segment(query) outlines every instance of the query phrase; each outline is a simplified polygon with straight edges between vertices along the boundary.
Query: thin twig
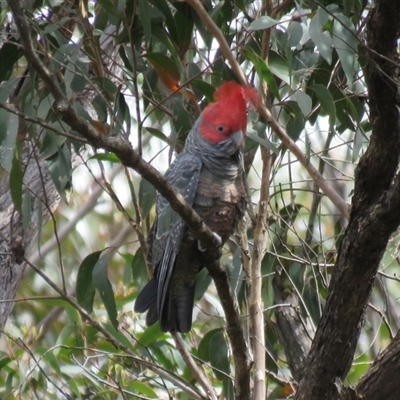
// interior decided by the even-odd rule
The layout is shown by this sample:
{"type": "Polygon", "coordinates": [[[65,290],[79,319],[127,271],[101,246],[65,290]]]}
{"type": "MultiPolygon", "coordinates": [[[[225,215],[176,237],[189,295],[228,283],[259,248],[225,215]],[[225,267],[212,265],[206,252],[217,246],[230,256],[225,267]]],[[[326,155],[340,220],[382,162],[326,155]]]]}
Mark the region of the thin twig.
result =
{"type": "Polygon", "coordinates": [[[172,335],[174,339],[177,349],[181,355],[186,364],[190,371],[194,379],[197,381],[207,394],[208,398],[212,400],[217,400],[216,394],[212,386],[207,377],[201,370],[197,365],[191,355],[187,350],[184,343],[181,338],[177,332],[173,332],[172,335]]]}

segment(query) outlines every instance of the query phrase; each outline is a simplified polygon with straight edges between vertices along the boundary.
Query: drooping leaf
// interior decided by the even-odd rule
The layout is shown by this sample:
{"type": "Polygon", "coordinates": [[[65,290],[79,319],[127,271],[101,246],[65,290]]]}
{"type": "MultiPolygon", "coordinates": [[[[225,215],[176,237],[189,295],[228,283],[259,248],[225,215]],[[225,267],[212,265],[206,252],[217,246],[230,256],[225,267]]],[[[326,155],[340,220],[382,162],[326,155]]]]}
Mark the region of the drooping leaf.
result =
{"type": "Polygon", "coordinates": [[[22,52],[19,46],[12,40],[6,40],[2,45],[0,49],[0,60],[3,60],[0,63],[0,82],[7,81],[11,77],[15,64],[22,55],[22,52]]]}
{"type": "Polygon", "coordinates": [[[113,289],[111,284],[108,278],[107,271],[109,261],[110,257],[109,253],[104,253],[98,260],[95,265],[93,269],[92,276],[93,283],[96,288],[99,292],[101,298],[105,307],[111,323],[115,329],[118,329],[117,311],[116,306],[113,289]]]}
{"type": "Polygon", "coordinates": [[[268,61],[268,66],[270,71],[276,76],[282,80],[287,84],[294,89],[297,88],[298,82],[298,78],[291,73],[291,67],[286,59],[274,51],[270,51],[268,61]]]}
{"type": "Polygon", "coordinates": [[[147,43],[150,43],[151,39],[152,30],[151,25],[150,14],[149,9],[150,5],[149,2],[145,1],[138,1],[137,4],[137,10],[140,21],[143,27],[143,30],[145,38],[147,43]]]}
{"type": "Polygon", "coordinates": [[[209,353],[210,361],[211,365],[215,368],[214,372],[217,378],[221,381],[225,379],[227,374],[229,377],[230,369],[230,364],[228,354],[228,348],[223,330],[222,329],[218,331],[211,337],[209,347],[210,355],[209,353]]]}
{"type": "Polygon", "coordinates": [[[286,46],[289,50],[290,48],[299,46],[301,40],[303,35],[303,30],[302,26],[299,22],[295,21],[291,21],[286,32],[287,34],[287,41],[286,46]]]}
{"type": "Polygon", "coordinates": [[[146,281],[147,283],[148,278],[145,259],[145,256],[141,247],[139,247],[132,259],[132,261],[130,265],[131,273],[131,277],[136,287],[137,287],[143,283],[145,283],[141,281],[146,281]]]}
{"type": "Polygon", "coordinates": [[[312,101],[309,95],[302,91],[303,90],[299,90],[295,92],[295,97],[299,107],[305,118],[306,117],[307,117],[311,111],[312,107],[312,101]]]}
{"type": "Polygon", "coordinates": [[[276,99],[281,100],[281,95],[280,97],[279,89],[277,85],[274,77],[267,65],[263,59],[257,55],[253,49],[249,47],[245,47],[242,51],[242,55],[252,62],[260,78],[262,78],[267,84],[269,89],[273,94],[276,99]]]}
{"type": "Polygon", "coordinates": [[[324,25],[328,22],[329,16],[327,12],[323,9],[319,7],[318,10],[312,19],[310,23],[309,29],[309,33],[311,38],[317,47],[318,50],[322,57],[326,60],[328,64],[332,64],[332,53],[333,41],[331,36],[328,32],[323,29],[324,25]]]}
{"type": "Polygon", "coordinates": [[[170,143],[169,139],[163,132],[158,129],[150,127],[144,127],[144,129],[150,133],[152,135],[163,141],[168,144],[170,143]]]}
{"type": "Polygon", "coordinates": [[[253,140],[259,144],[260,144],[270,150],[276,154],[279,154],[279,151],[277,147],[271,142],[268,139],[260,137],[256,132],[252,131],[251,131],[247,133],[247,137],[248,137],[252,140],[253,140]]]}
{"type": "Polygon", "coordinates": [[[328,89],[324,86],[319,84],[314,84],[309,86],[309,90],[310,89],[315,92],[320,102],[323,113],[329,115],[329,121],[332,126],[335,122],[336,116],[336,109],[334,101],[332,96],[328,89]]]}
{"type": "Polygon", "coordinates": [[[93,309],[93,304],[95,293],[95,288],[92,277],[93,270],[103,250],[97,251],[86,256],[79,267],[77,276],[76,281],[76,297],[79,304],[89,313],[91,313],[93,309]]]}
{"type": "Polygon", "coordinates": [[[142,178],[140,182],[139,193],[139,204],[141,208],[142,212],[142,217],[145,218],[147,217],[156,200],[156,191],[153,185],[151,185],[148,181],[143,178],[142,178]]]}
{"type": "Polygon", "coordinates": [[[358,41],[353,24],[349,18],[340,13],[336,13],[333,28],[333,44],[339,56],[343,70],[344,70],[349,86],[352,87],[356,64],[358,57],[357,53],[358,47],[358,41]]]}
{"type": "Polygon", "coordinates": [[[199,359],[204,360],[202,361],[209,362],[210,360],[210,356],[211,350],[210,346],[211,340],[214,335],[223,330],[220,328],[216,328],[218,329],[213,329],[207,332],[203,337],[200,342],[198,346],[198,355],[199,359]]]}

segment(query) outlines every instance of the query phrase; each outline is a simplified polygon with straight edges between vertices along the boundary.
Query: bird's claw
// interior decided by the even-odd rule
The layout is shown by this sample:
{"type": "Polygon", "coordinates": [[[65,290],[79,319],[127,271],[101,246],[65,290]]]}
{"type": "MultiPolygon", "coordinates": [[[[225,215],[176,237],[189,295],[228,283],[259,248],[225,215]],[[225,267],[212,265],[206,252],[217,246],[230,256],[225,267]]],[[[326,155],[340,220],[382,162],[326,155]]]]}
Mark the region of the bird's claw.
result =
{"type": "MultiPolygon", "coordinates": [[[[223,245],[222,244],[222,240],[221,238],[217,233],[213,232],[212,233],[218,243],[219,246],[223,245]]],[[[202,245],[199,239],[198,241],[198,248],[200,252],[205,252],[206,250],[202,245]]]]}

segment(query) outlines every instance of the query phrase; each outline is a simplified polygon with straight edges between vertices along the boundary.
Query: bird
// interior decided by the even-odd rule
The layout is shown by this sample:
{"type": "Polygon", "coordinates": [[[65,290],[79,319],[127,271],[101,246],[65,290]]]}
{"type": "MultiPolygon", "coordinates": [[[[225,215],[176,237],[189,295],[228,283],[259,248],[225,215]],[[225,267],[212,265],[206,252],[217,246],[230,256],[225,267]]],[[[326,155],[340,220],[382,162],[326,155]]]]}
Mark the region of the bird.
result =
{"type": "MultiPolygon", "coordinates": [[[[250,103],[257,107],[260,100],[257,91],[252,87],[239,84],[233,81],[227,81],[214,91],[214,101],[207,105],[193,126],[186,139],[184,149],[178,155],[165,174],[166,179],[178,190],[213,232],[219,237],[222,246],[234,232],[238,223],[244,216],[247,200],[242,153],[247,124],[247,113],[250,103]]],[[[196,279],[198,272],[205,266],[204,251],[195,235],[187,226],[185,222],[171,207],[167,200],[158,193],[156,204],[156,217],[148,236],[149,248],[148,259],[154,275],[135,299],[134,312],[143,313],[147,311],[146,323],[149,327],[158,320],[162,331],[167,332],[187,332],[191,331],[196,279]]]]}

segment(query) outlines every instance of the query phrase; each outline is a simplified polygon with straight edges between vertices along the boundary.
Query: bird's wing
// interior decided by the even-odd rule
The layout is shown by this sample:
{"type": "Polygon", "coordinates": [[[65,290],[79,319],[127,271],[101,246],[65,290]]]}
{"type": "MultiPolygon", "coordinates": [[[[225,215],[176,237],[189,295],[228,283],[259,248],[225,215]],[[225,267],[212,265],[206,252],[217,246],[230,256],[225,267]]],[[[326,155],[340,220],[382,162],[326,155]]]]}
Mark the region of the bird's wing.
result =
{"type": "MultiPolygon", "coordinates": [[[[163,308],[168,289],[170,279],[172,275],[176,258],[186,229],[186,224],[176,212],[171,207],[168,201],[159,195],[157,201],[157,213],[156,230],[154,240],[152,244],[153,260],[153,265],[156,269],[155,273],[157,282],[158,302],[158,307],[159,313],[163,308]]],[[[189,205],[193,205],[197,190],[202,164],[201,159],[196,155],[189,153],[183,153],[176,159],[167,172],[165,176],[170,183],[181,193],[189,205]]]]}
{"type": "MultiPolygon", "coordinates": [[[[196,194],[202,163],[199,157],[190,153],[183,153],[173,163],[165,175],[166,179],[181,193],[189,205],[193,205],[194,199],[196,194]]],[[[157,202],[157,223],[156,240],[171,232],[174,225],[181,220],[180,216],[172,209],[168,201],[160,195],[158,195],[157,202]]]]}

